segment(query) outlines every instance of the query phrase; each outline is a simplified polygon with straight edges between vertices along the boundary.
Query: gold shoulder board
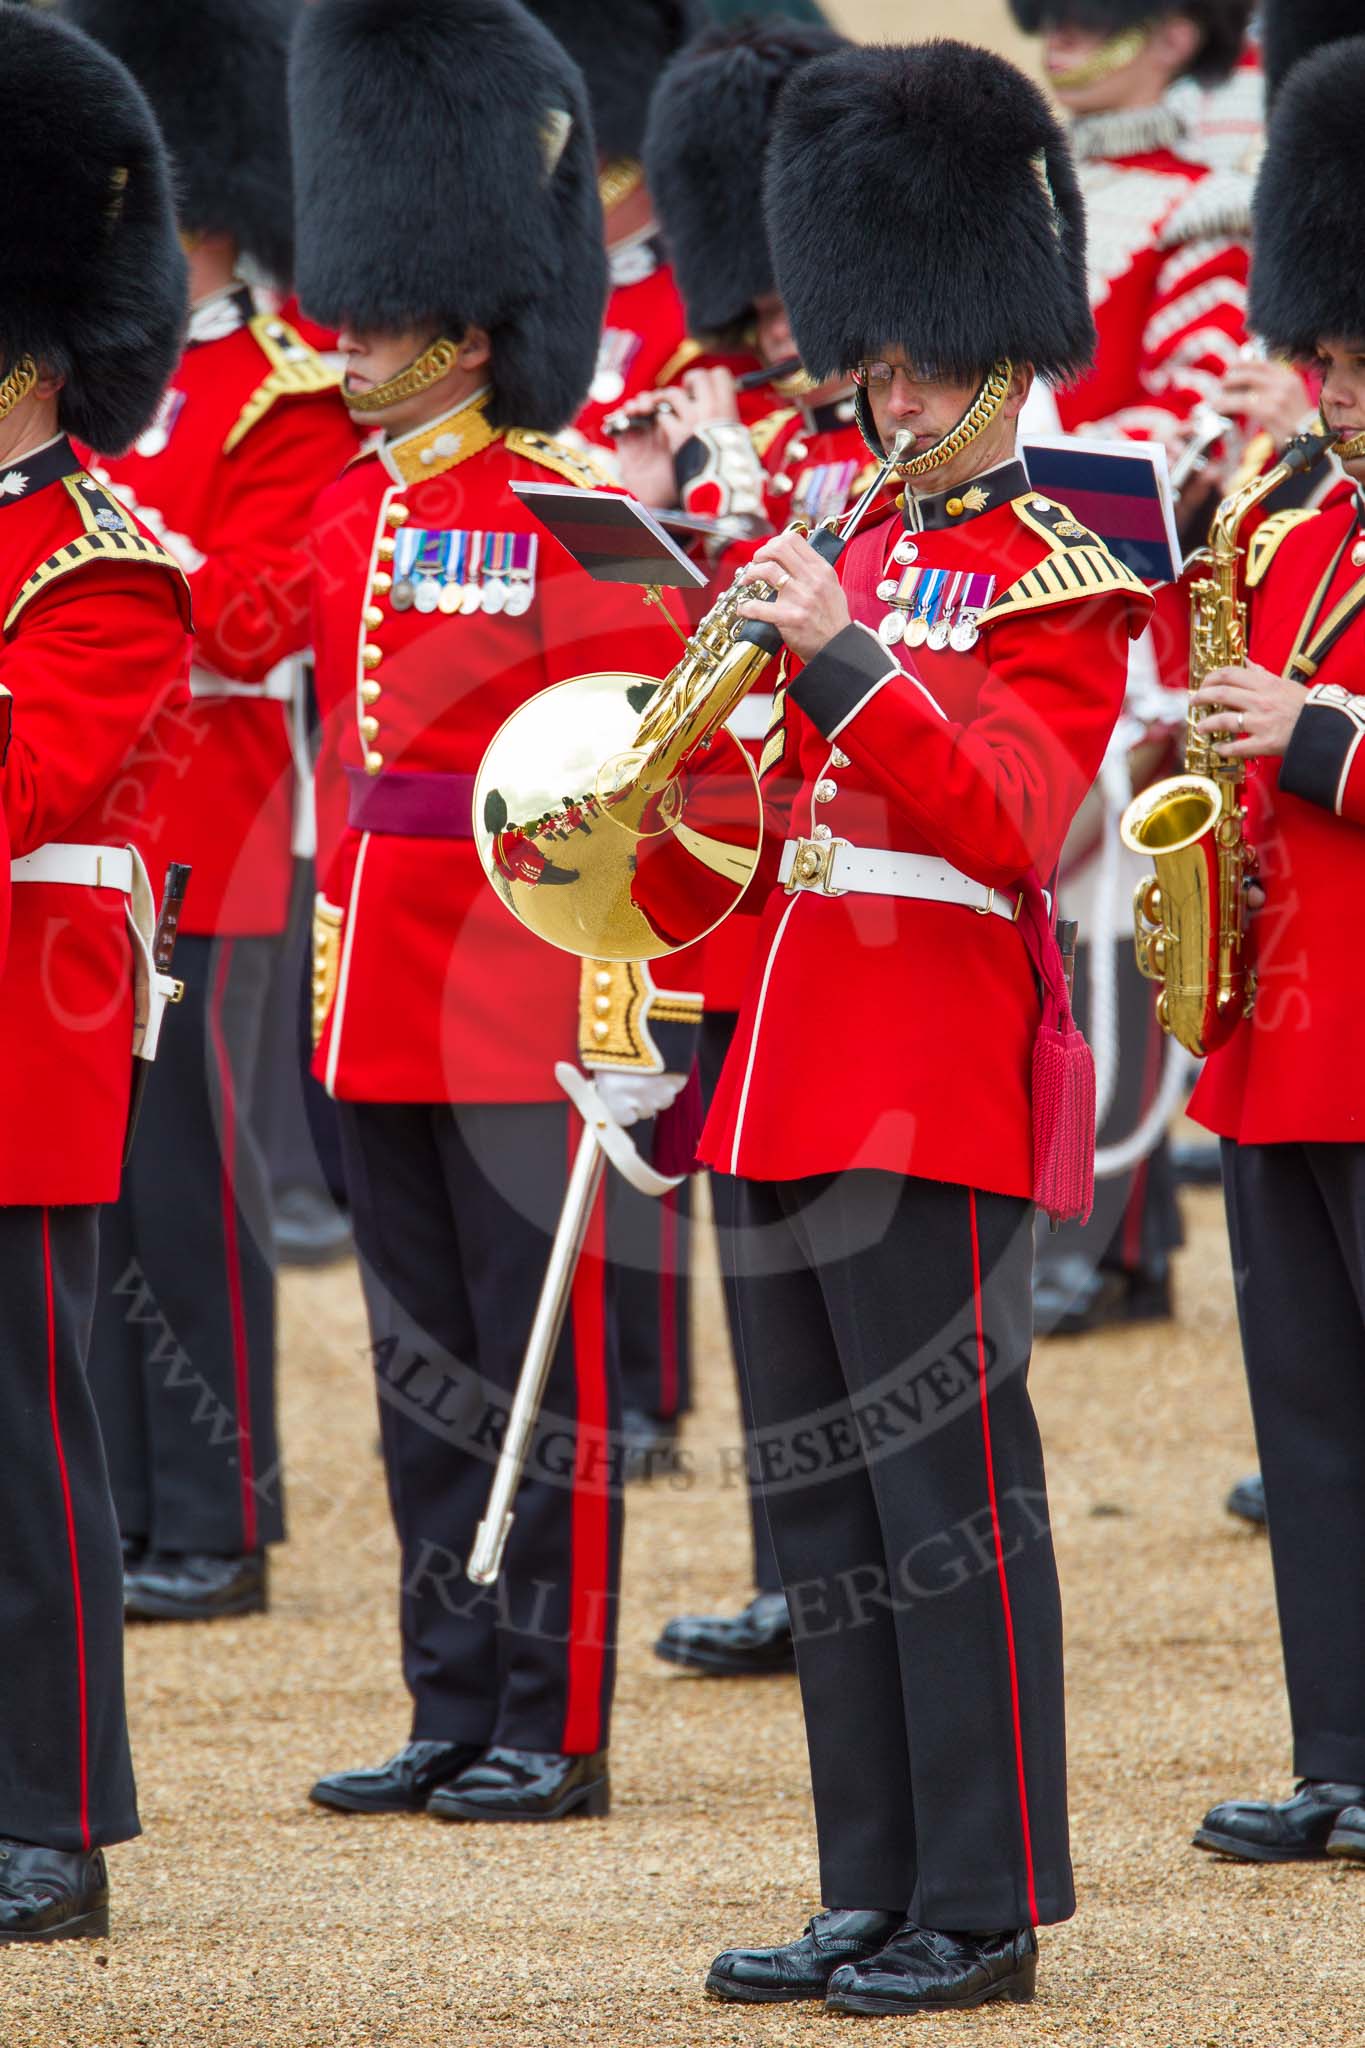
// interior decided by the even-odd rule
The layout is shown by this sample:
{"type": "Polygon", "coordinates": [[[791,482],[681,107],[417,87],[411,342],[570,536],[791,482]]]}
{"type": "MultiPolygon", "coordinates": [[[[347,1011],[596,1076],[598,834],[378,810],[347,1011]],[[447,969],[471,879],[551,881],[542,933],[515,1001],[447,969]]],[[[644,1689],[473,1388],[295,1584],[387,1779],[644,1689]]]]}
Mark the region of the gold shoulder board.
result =
{"type": "Polygon", "coordinates": [[[113,495],[82,471],[63,479],[64,486],[80,514],[84,530],[80,536],[63,546],[33,571],[20,588],[4,622],[3,631],[7,636],[30,601],[56,580],[92,562],[113,560],[140,561],[170,572],[184,620],[189,623],[189,585],[181,568],[171,555],[155,541],[138,530],[125,509],[113,495]]]}
{"type": "Polygon", "coordinates": [[[788,407],[778,409],[759,420],[750,429],[750,435],[755,454],[761,461],[775,441],[789,424],[798,417],[798,409],[788,407]]]}
{"type": "Polygon", "coordinates": [[[614,481],[605,469],[600,467],[587,452],[538,431],[514,428],[507,431],[505,441],[509,452],[534,463],[585,489],[611,487],[614,481]]]}
{"type": "Polygon", "coordinates": [[[281,398],[318,395],[339,389],[339,378],[289,324],[274,315],[261,314],[249,321],[249,328],[270,366],[267,374],[249,398],[223,444],[223,454],[231,453],[281,398]]]}
{"type": "Polygon", "coordinates": [[[1107,593],[1125,593],[1150,601],[1149,588],[1107,549],[1099,537],[1076,521],[1065,507],[1031,492],[1014,500],[1012,508],[1022,523],[1050,545],[1051,555],[998,595],[979,622],[983,626],[1035,609],[1050,608],[1066,603],[1087,601],[1107,593]]]}
{"type": "Polygon", "coordinates": [[[1246,586],[1253,589],[1261,583],[1286,536],[1297,526],[1318,516],[1316,507],[1289,508],[1270,516],[1256,529],[1249,543],[1246,574],[1246,586]]]}
{"type": "Polygon", "coordinates": [[[683,341],[656,375],[655,388],[661,390],[675,383],[678,379],[703,353],[701,343],[689,337],[683,341]]]}

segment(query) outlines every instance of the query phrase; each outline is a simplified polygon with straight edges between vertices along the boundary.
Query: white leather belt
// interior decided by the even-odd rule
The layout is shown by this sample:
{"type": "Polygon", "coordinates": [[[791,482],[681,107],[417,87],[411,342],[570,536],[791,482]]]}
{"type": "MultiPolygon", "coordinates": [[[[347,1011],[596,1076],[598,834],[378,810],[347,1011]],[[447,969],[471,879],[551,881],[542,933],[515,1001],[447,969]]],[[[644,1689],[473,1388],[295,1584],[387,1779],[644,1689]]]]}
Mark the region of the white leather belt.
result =
{"type": "Polygon", "coordinates": [[[291,656],[277,664],[260,683],[252,684],[230,680],[198,664],[191,665],[189,680],[190,694],[196,700],[239,698],[292,704],[295,697],[300,666],[298,657],[291,656]]]}
{"type": "Polygon", "coordinates": [[[771,725],[773,712],[773,697],[771,693],[755,691],[743,698],[727,722],[728,728],[738,739],[758,741],[765,739],[771,725]]]}
{"type": "Polygon", "coordinates": [[[11,861],[11,882],[16,883],[44,883],[114,889],[125,895],[132,894],[134,879],[133,855],[128,847],[113,847],[52,842],[11,861]]]}
{"type": "Polygon", "coordinates": [[[942,902],[1015,921],[1017,898],[967,876],[940,857],[856,846],[845,839],[799,839],[785,843],[778,876],[788,893],[811,891],[831,896],[855,893],[942,902]]]}

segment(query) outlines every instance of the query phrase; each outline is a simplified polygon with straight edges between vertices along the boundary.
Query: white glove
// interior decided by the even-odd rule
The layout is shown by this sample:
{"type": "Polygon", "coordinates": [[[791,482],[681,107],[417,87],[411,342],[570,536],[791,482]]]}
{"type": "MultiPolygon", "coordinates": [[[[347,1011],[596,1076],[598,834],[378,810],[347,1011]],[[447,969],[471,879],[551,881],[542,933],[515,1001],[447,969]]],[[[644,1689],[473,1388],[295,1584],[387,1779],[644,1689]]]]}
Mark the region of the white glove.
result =
{"type": "Polygon", "coordinates": [[[687,1076],[674,1073],[659,1074],[620,1070],[599,1070],[590,1074],[603,1105],[616,1123],[624,1128],[654,1117],[670,1106],[686,1085],[687,1076]]]}

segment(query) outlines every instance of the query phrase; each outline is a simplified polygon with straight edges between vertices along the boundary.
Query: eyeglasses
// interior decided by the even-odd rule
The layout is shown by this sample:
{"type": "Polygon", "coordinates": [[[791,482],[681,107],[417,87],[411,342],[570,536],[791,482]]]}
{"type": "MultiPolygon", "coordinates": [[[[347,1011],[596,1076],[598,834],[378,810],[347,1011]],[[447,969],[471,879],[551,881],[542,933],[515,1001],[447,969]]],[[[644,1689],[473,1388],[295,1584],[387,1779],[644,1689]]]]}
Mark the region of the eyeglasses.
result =
{"type": "Polygon", "coordinates": [[[925,384],[943,381],[940,371],[934,365],[914,363],[894,365],[882,360],[864,361],[854,367],[851,374],[855,384],[860,388],[881,392],[889,391],[898,373],[902,375],[912,384],[925,384]]]}

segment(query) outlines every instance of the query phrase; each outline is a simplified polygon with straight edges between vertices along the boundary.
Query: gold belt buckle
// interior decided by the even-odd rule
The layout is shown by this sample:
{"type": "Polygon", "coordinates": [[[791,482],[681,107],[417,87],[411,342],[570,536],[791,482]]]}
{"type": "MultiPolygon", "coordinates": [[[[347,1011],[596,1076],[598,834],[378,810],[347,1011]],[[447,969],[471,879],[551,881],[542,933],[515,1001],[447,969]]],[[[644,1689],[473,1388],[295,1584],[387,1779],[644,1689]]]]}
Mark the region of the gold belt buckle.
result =
{"type": "Polygon", "coordinates": [[[832,885],[832,865],[836,849],[851,844],[847,839],[832,838],[828,840],[799,839],[796,843],[790,875],[784,887],[787,895],[816,889],[828,896],[840,896],[848,892],[832,885]]]}

